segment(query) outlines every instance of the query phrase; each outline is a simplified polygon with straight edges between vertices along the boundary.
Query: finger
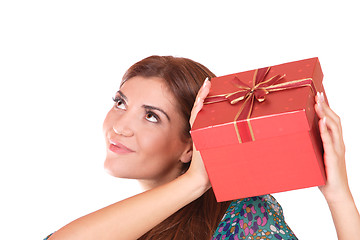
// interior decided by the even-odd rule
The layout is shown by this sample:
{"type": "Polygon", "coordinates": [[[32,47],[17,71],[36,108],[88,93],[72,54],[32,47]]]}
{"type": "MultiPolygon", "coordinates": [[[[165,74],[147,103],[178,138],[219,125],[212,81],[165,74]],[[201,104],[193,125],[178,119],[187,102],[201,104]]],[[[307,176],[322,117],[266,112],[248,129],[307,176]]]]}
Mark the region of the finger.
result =
{"type": "Polygon", "coordinates": [[[207,77],[207,79],[205,79],[204,83],[200,89],[197,95],[192,111],[191,110],[190,125],[192,126],[199,111],[202,109],[204,100],[207,96],[209,92],[211,87],[211,83],[210,82],[207,77]]]}
{"type": "Polygon", "coordinates": [[[320,101],[321,101],[320,97],[320,93],[318,91],[315,97],[315,102],[316,102],[315,106],[315,110],[319,118],[321,119],[325,116],[325,112],[324,111],[320,105],[320,101]]]}
{"type": "Polygon", "coordinates": [[[203,102],[204,100],[207,96],[210,90],[211,84],[211,83],[208,78],[206,78],[203,85],[201,89],[201,92],[200,90],[197,97],[203,102]]]}
{"type": "Polygon", "coordinates": [[[202,108],[203,107],[203,103],[199,100],[200,102],[195,105],[191,113],[190,122],[191,128],[193,124],[194,123],[198,113],[202,108]]]}
{"type": "Polygon", "coordinates": [[[316,98],[317,104],[316,102],[315,108],[316,112],[320,119],[324,119],[326,117],[327,119],[326,124],[334,138],[334,142],[335,140],[337,144],[342,142],[342,129],[340,121],[340,119],[330,108],[325,102],[323,97],[318,93],[316,98]]]}
{"type": "Polygon", "coordinates": [[[210,90],[211,84],[207,77],[203,84],[198,93],[192,110],[190,120],[190,125],[192,126],[199,111],[202,109],[204,100],[208,94],[210,90]]]}
{"type": "Polygon", "coordinates": [[[322,93],[317,93],[317,102],[320,106],[321,110],[323,110],[323,112],[327,118],[332,119],[333,122],[335,122],[338,129],[338,131],[342,136],[342,130],[340,117],[333,111],[325,101],[324,94],[322,93]]]}
{"type": "Polygon", "coordinates": [[[202,86],[198,92],[196,98],[194,106],[195,106],[202,103],[208,94],[208,93],[210,89],[210,81],[206,78],[202,86]]]}
{"type": "MultiPolygon", "coordinates": [[[[326,116],[325,119],[326,130],[328,131],[332,139],[333,144],[333,148],[339,153],[343,152],[344,150],[344,143],[341,131],[339,131],[339,123],[333,120],[333,119],[326,116]]],[[[341,127],[340,128],[341,130],[341,127]]]]}
{"type": "Polygon", "coordinates": [[[330,137],[333,145],[334,151],[335,149],[338,153],[343,152],[345,147],[344,144],[342,133],[342,129],[341,127],[340,120],[336,114],[331,110],[323,100],[318,99],[322,97],[318,95],[316,99],[318,103],[315,105],[315,109],[320,119],[323,121],[325,129],[330,137]]]}
{"type": "Polygon", "coordinates": [[[324,153],[327,155],[331,155],[335,153],[334,149],[334,145],[332,137],[327,127],[327,119],[325,116],[323,119],[319,120],[319,127],[321,138],[323,143],[324,153]]]}

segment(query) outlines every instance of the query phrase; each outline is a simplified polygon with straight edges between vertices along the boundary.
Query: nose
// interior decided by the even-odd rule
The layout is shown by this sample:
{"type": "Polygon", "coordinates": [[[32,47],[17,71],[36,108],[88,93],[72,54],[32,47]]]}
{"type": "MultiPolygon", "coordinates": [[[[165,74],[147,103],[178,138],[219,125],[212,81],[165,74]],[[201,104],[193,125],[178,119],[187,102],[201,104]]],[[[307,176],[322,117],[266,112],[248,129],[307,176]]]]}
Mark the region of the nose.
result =
{"type": "Polygon", "coordinates": [[[131,122],[131,117],[126,114],[122,114],[122,116],[121,116],[117,119],[116,120],[113,125],[113,130],[116,134],[121,135],[126,137],[130,137],[134,135],[134,131],[132,129],[131,122]]]}
{"type": "Polygon", "coordinates": [[[116,134],[128,137],[133,136],[133,132],[129,129],[125,128],[121,128],[113,126],[113,129],[116,134]]]}

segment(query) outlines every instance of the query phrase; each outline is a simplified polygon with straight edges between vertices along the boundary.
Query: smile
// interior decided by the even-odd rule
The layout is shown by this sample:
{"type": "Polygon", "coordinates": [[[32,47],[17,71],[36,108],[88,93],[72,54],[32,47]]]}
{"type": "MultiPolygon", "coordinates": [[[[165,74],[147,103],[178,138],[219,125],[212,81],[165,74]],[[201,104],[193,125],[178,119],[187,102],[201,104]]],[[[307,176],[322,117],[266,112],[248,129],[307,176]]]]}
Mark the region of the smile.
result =
{"type": "Polygon", "coordinates": [[[131,149],[130,149],[118,142],[113,140],[109,140],[110,143],[109,150],[115,153],[120,154],[125,154],[135,152],[131,149]]]}

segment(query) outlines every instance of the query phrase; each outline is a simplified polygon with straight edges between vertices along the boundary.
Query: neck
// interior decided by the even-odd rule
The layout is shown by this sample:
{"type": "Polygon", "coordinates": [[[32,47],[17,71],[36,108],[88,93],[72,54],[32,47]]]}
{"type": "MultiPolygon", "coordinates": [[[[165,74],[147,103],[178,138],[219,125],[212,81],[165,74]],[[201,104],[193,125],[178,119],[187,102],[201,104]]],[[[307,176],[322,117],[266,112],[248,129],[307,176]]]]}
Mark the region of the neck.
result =
{"type": "Polygon", "coordinates": [[[138,180],[138,182],[140,186],[143,191],[147,191],[154,188],[158,186],[159,186],[161,185],[157,183],[157,182],[149,180],[138,180]]]}
{"type": "Polygon", "coordinates": [[[165,178],[159,179],[138,179],[138,182],[143,191],[147,191],[165,184],[172,181],[178,177],[180,175],[178,174],[175,176],[169,176],[165,178]]]}
{"type": "Polygon", "coordinates": [[[143,191],[151,190],[152,189],[160,186],[172,181],[181,175],[181,166],[179,167],[175,167],[170,170],[165,174],[161,174],[160,176],[150,179],[137,179],[139,184],[143,191]]]}

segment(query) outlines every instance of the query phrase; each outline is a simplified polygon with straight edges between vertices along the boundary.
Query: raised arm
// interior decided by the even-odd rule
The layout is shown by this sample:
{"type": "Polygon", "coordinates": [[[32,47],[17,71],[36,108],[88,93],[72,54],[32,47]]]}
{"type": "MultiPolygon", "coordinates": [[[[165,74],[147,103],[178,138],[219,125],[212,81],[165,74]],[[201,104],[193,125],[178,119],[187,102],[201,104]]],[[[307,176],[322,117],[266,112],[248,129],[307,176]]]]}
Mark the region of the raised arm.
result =
{"type": "MultiPolygon", "coordinates": [[[[132,197],[116,203],[82,217],[68,224],[53,234],[49,239],[54,240],[58,239],[61,240],[98,240],[137,239],[177,211],[199,197],[210,188],[209,180],[204,167],[199,153],[194,149],[192,157],[192,161],[189,170],[184,174],[170,182],[132,197]]],[[[210,82],[207,80],[199,92],[191,114],[191,126],[197,114],[202,109],[203,100],[208,94],[210,87],[210,82]]]]}
{"type": "Polygon", "coordinates": [[[50,239],[73,240],[96,240],[101,239],[105,240],[120,239],[137,239],[158,224],[181,208],[202,195],[206,191],[201,182],[196,179],[184,175],[171,182],[140,194],[116,203],[80,218],[68,224],[53,234],[50,239]]]}
{"type": "Polygon", "coordinates": [[[360,216],[349,188],[345,162],[345,147],[343,139],[342,130],[340,119],[329,107],[324,100],[323,94],[318,93],[316,97],[316,102],[315,109],[320,119],[319,124],[320,132],[323,143],[324,151],[324,160],[327,178],[326,185],[319,187],[325,198],[329,206],[337,233],[338,239],[342,240],[353,239],[360,236],[360,216]]]}

